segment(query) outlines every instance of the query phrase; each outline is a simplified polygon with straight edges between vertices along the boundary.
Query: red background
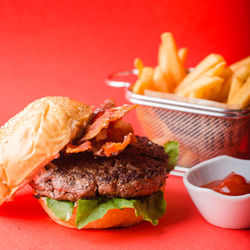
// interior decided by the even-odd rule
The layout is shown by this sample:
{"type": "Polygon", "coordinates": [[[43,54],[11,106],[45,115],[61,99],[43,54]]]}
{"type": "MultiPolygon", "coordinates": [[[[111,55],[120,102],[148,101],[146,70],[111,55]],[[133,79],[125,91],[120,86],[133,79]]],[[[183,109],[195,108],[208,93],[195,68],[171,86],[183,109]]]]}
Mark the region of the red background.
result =
{"type": "MultiPolygon", "coordinates": [[[[156,65],[157,52],[161,32],[170,31],[174,34],[179,47],[189,47],[187,66],[193,66],[208,54],[213,52],[220,53],[231,63],[250,54],[249,20],[249,0],[230,1],[222,0],[201,1],[197,0],[135,1],[48,1],[31,0],[21,1],[1,0],[0,5],[0,98],[0,126],[34,99],[48,95],[66,95],[90,104],[99,105],[106,97],[115,97],[119,103],[125,102],[123,90],[111,88],[104,84],[105,77],[112,71],[132,68],[134,57],[141,57],[146,65],[156,65]]],[[[249,245],[249,231],[227,230],[214,227],[205,222],[194,207],[184,188],[180,178],[170,177],[168,187],[167,201],[169,205],[167,215],[162,219],[159,227],[153,227],[146,223],[127,229],[91,231],[80,232],[60,227],[49,221],[37,203],[29,194],[29,189],[24,190],[18,195],[13,203],[6,204],[0,208],[0,249],[48,249],[52,248],[63,249],[86,248],[95,249],[99,248],[148,249],[158,248],[183,249],[233,249],[237,248],[246,249],[249,245]]],[[[138,133],[142,133],[134,115],[130,115],[130,120],[134,120],[134,124],[138,133]]]]}

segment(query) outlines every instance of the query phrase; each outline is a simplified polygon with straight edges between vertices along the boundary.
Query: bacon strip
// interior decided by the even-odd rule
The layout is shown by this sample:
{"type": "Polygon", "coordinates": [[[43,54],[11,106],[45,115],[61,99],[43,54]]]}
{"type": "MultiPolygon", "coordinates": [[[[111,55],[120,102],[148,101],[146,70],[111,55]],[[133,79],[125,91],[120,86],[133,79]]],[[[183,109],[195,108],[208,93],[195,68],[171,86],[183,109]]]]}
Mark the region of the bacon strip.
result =
{"type": "Polygon", "coordinates": [[[112,122],[122,118],[128,112],[136,107],[136,105],[123,105],[123,106],[115,108],[105,110],[104,113],[97,117],[95,121],[89,126],[84,135],[80,140],[80,142],[88,141],[98,135],[101,131],[103,129],[108,127],[110,122],[112,122]]]}
{"type": "Polygon", "coordinates": [[[92,148],[91,142],[89,141],[87,141],[79,145],[74,145],[69,143],[66,148],[66,153],[76,153],[83,152],[89,150],[93,149],[92,148]]]}
{"type": "Polygon", "coordinates": [[[68,144],[66,148],[66,153],[75,153],[84,152],[89,150],[93,151],[94,156],[95,155],[102,156],[110,157],[108,156],[113,156],[117,155],[126,148],[129,144],[133,144],[136,143],[136,139],[133,133],[129,133],[128,135],[124,136],[123,142],[107,142],[103,144],[100,148],[93,148],[91,142],[89,141],[87,141],[79,145],[68,144]]]}
{"type": "MultiPolygon", "coordinates": [[[[83,136],[80,140],[79,139],[76,145],[69,143],[66,148],[66,153],[77,153],[87,151],[91,151],[95,155],[108,157],[117,155],[122,151],[130,144],[133,144],[137,141],[134,135],[132,126],[128,123],[120,119],[132,109],[136,108],[136,105],[124,105],[120,107],[113,108],[102,109],[102,111],[97,113],[93,119],[92,124],[88,127],[83,136]]],[[[111,101],[107,103],[107,107],[111,107],[115,104],[111,101]]]]}
{"type": "Polygon", "coordinates": [[[134,142],[136,139],[132,133],[129,133],[129,134],[125,136],[123,142],[117,142],[119,143],[111,142],[107,142],[102,146],[100,150],[94,153],[96,155],[110,157],[108,156],[113,156],[117,155],[122,151],[132,142],[134,142]]]}

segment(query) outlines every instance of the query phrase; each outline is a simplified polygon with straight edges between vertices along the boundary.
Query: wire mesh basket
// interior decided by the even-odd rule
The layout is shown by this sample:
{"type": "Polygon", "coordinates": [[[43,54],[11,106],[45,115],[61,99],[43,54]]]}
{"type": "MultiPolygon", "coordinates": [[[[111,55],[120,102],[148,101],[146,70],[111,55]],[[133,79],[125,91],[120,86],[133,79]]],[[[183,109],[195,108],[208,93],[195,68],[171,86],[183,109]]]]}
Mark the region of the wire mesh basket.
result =
{"type": "Polygon", "coordinates": [[[247,155],[250,157],[248,148],[250,136],[250,108],[244,109],[231,109],[185,102],[178,100],[160,98],[135,94],[130,91],[130,82],[116,79],[120,77],[134,75],[138,74],[136,70],[112,73],[105,82],[110,86],[115,87],[125,87],[127,100],[138,105],[137,110],[137,115],[146,136],[153,141],[162,145],[169,140],[175,140],[179,142],[180,146],[180,156],[178,161],[178,165],[184,167],[189,168],[200,162],[220,155],[239,156],[239,150],[242,155],[247,155]]]}

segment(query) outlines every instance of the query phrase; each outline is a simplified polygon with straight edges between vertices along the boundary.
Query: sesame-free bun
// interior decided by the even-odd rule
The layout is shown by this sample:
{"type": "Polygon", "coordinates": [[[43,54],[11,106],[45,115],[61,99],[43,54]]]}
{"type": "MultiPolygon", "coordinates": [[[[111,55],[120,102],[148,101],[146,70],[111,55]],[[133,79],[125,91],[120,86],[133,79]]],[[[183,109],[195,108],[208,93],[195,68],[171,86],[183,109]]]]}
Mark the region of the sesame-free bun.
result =
{"type": "Polygon", "coordinates": [[[29,181],[29,180],[38,170],[57,157],[59,151],[63,149],[86,125],[92,110],[89,106],[80,102],[72,100],[67,97],[45,97],[34,101],[30,104],[22,111],[8,121],[5,125],[0,128],[0,206],[6,199],[10,199],[15,192],[29,181]]]}
{"type": "MultiPolygon", "coordinates": [[[[121,210],[119,209],[111,209],[105,214],[103,218],[94,221],[89,223],[85,226],[84,225],[83,229],[102,229],[106,228],[123,227],[128,227],[139,223],[143,221],[143,220],[142,216],[136,217],[134,208],[125,208],[121,210]]],[[[70,221],[64,221],[57,218],[53,213],[47,206],[45,201],[45,197],[42,197],[38,200],[45,211],[53,221],[63,226],[69,227],[72,228],[77,228],[75,222],[77,207],[78,206],[74,207],[73,213],[69,220],[70,221]]]]}

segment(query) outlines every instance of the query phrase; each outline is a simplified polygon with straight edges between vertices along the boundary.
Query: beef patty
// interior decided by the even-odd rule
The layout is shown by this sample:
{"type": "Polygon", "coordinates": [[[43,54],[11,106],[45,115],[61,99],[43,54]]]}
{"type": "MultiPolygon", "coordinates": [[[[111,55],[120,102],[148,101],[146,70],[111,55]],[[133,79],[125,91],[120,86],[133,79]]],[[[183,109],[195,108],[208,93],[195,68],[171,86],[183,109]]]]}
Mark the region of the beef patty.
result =
{"type": "Polygon", "coordinates": [[[57,200],[65,200],[76,201],[79,199],[88,199],[95,198],[99,196],[112,197],[118,197],[129,198],[149,195],[157,191],[165,182],[167,171],[168,156],[164,153],[164,148],[152,142],[145,137],[137,137],[137,144],[127,146],[125,150],[115,157],[103,157],[95,156],[91,153],[87,152],[80,153],[67,156],[61,156],[47,165],[31,182],[30,184],[38,195],[50,197],[57,200]]]}

